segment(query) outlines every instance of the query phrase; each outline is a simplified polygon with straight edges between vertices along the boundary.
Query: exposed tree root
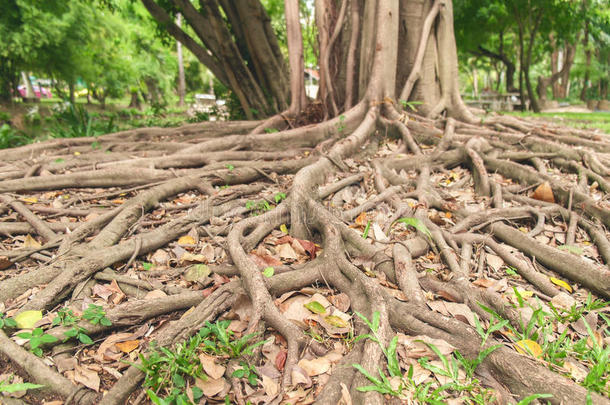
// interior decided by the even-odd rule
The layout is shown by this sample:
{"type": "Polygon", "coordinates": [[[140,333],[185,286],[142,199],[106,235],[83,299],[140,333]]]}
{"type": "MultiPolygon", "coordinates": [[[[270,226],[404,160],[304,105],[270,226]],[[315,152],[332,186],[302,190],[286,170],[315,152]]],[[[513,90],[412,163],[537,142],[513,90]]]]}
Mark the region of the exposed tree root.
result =
{"type": "MultiPolygon", "coordinates": [[[[274,301],[281,294],[319,283],[349,296],[350,311],[381,318],[377,337],[385,348],[396,332],[442,339],[470,358],[499,342],[504,345],[487,356],[477,370],[481,380],[494,391],[498,402],[506,403],[534,393],[551,393],[551,403],[583,403],[587,390],[536,359],[516,352],[503,335],[494,335],[481,347],[481,337],[465,319],[461,321],[428,308],[432,297],[465,304],[486,323],[490,317],[479,304],[492,308],[518,329],[522,315],[499,293],[473,284],[473,280],[496,276],[479,251],[488,249],[521,277],[514,283],[547,301],[561,293],[549,275],[581,286],[576,296],[589,291],[607,300],[610,296],[608,225],[609,221],[607,149],[610,141],[603,135],[591,145],[584,132],[576,152],[560,128],[546,126],[543,130],[528,121],[491,119],[476,127],[451,120],[434,122],[401,116],[384,106],[373,106],[363,117],[363,106],[356,105],[341,128],[338,121],[271,134],[218,138],[200,138],[166,158],[107,159],[103,165],[131,168],[93,170],[76,162],[42,176],[39,169],[79,144],[54,142],[48,156],[41,156],[37,172],[22,172],[22,179],[5,176],[1,184],[4,221],[0,224],[3,235],[29,234],[40,237],[41,247],[28,245],[15,249],[18,237],[3,240],[5,256],[17,267],[5,269],[0,284],[0,298],[9,314],[28,309],[50,310],[62,302],[78,311],[95,296],[90,287],[97,282],[114,282],[131,298],[120,304],[105,303],[111,327],[81,322],[77,325],[96,338],[192,308],[186,315],[145,338],[165,347],[190,336],[207,322],[225,316],[241,296],[248,296],[252,307],[247,330],[256,332],[261,324],[286,339],[286,355],[278,396],[287,395],[295,389],[294,373],[304,353],[321,357],[326,349],[303,333],[302,326],[288,320],[274,301]],[[210,267],[220,278],[230,276],[234,280],[214,287],[209,295],[173,283],[184,271],[133,272],[134,257],[147,257],[193,229],[203,239],[223,250],[230,267],[210,267]],[[289,226],[292,237],[317,241],[322,251],[306,265],[277,267],[272,278],[265,278],[249,253],[282,224],[289,226]],[[225,225],[248,214],[245,201],[258,199],[263,188],[288,194],[286,199],[265,214],[237,220],[230,228],[225,225]],[[328,149],[293,150],[285,153],[263,151],[279,148],[309,134],[318,134],[297,147],[311,147],[332,133],[328,149]],[[360,215],[366,215],[379,227],[370,231],[368,241],[348,226],[360,215]],[[417,235],[396,231],[393,222],[400,217],[418,218],[422,226],[417,235]],[[537,186],[547,183],[557,204],[527,197],[537,186]],[[428,256],[438,263],[433,275],[424,275],[421,258],[432,247],[428,256]],[[187,208],[162,202],[197,191],[187,208]],[[355,205],[346,191],[362,188],[366,198],[355,205]],[[400,155],[374,146],[380,143],[404,146],[400,155]],[[174,216],[158,227],[144,225],[160,215],[174,216]],[[556,246],[587,246],[584,257],[556,246]],[[212,143],[227,152],[197,154],[212,143]],[[111,187],[149,186],[116,194],[111,187]],[[251,183],[259,179],[264,182],[218,190],[218,185],[251,183]],[[357,265],[362,258],[372,263],[366,274],[357,265]],[[376,127],[396,138],[378,138],[376,127]],[[163,296],[146,298],[147,292],[162,291],[163,296]],[[90,186],[111,188],[106,195],[90,186]],[[548,241],[549,229],[556,229],[554,240],[548,241]],[[510,131],[498,130],[498,125],[514,128],[510,131]],[[62,194],[71,195],[66,205],[62,194]]],[[[105,385],[105,397],[76,385],[2,334],[2,353],[22,366],[34,381],[50,384],[52,390],[76,403],[122,404],[140,386],[144,374],[132,365],[115,384],[105,385]]],[[[384,356],[380,344],[367,340],[356,343],[334,368],[329,380],[313,398],[320,403],[335,403],[348,394],[355,403],[382,403],[386,400],[376,392],[361,393],[356,388],[371,383],[350,365],[356,363],[375,376],[384,356]]],[[[154,136],[141,132],[125,137],[128,143],[135,137],[149,145],[166,135],[157,129],[154,136]]],[[[57,326],[46,332],[61,339],[68,326],[57,326]]],[[[368,328],[355,317],[354,333],[368,333],[368,328]]],[[[5,163],[1,173],[15,173],[14,164],[5,163]]],[[[123,142],[115,135],[100,138],[101,142],[123,142]]],[[[592,392],[593,403],[605,403],[609,400],[592,392]]]]}

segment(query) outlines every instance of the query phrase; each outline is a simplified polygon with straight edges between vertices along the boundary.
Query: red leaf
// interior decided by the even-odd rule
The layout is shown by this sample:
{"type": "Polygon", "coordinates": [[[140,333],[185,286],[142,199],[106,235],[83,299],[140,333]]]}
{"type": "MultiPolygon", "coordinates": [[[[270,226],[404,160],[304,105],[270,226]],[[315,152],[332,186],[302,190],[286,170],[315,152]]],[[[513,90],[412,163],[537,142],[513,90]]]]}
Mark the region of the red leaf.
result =
{"type": "Polygon", "coordinates": [[[281,350],[277,355],[275,359],[275,365],[278,370],[281,371],[285,368],[284,367],[286,361],[287,355],[287,351],[283,350],[281,350]]]}
{"type": "Polygon", "coordinates": [[[297,239],[297,240],[303,248],[309,254],[311,258],[315,258],[315,256],[316,252],[320,249],[312,242],[307,240],[303,240],[297,239]]]}
{"type": "Polygon", "coordinates": [[[289,235],[285,235],[280,238],[276,240],[275,245],[278,245],[288,243],[292,243],[293,237],[292,237],[289,235]]]}

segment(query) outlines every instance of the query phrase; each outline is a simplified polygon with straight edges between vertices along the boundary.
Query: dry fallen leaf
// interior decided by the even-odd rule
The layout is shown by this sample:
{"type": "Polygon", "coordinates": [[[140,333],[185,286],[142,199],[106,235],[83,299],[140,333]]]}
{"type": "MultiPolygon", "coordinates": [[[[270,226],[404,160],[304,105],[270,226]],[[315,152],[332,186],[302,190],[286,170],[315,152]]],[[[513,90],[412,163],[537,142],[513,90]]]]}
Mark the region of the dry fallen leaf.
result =
{"type": "Polygon", "coordinates": [[[147,293],[144,297],[145,300],[152,299],[156,299],[163,298],[167,297],[167,295],[164,291],[156,289],[157,290],[153,290],[147,293]]]}
{"type": "Polygon", "coordinates": [[[81,366],[77,365],[73,371],[67,372],[67,374],[71,374],[74,381],[80,383],[89,388],[97,392],[99,391],[100,379],[97,372],[91,369],[81,365],[81,366]]]}
{"type": "Polygon", "coordinates": [[[115,346],[120,350],[125,353],[129,353],[134,350],[139,346],[140,340],[129,340],[127,341],[115,343],[115,346]]]}
{"type": "Polygon", "coordinates": [[[27,234],[24,241],[23,247],[26,248],[34,249],[39,248],[42,246],[38,241],[31,236],[32,235],[27,234]]]}
{"type": "Polygon", "coordinates": [[[12,265],[12,263],[7,256],[0,256],[0,270],[4,270],[8,268],[12,265]]]}
{"type": "Polygon", "coordinates": [[[273,379],[265,375],[262,375],[262,385],[264,389],[266,394],[270,397],[269,399],[274,397],[278,394],[279,390],[279,384],[273,379]]]}
{"type": "Polygon", "coordinates": [[[215,379],[213,378],[209,378],[205,381],[201,380],[203,379],[196,378],[196,386],[201,389],[206,397],[213,397],[223,391],[225,386],[225,382],[224,378],[215,379]]]}
{"type": "Polygon", "coordinates": [[[318,357],[320,358],[315,358],[310,360],[306,359],[303,359],[298,362],[299,367],[301,367],[306,372],[308,376],[315,376],[327,372],[330,368],[331,364],[329,360],[323,357],[318,357]]]}
{"type": "Polygon", "coordinates": [[[150,261],[153,263],[157,265],[168,265],[170,258],[170,256],[168,252],[162,249],[159,249],[155,251],[155,253],[151,256],[150,261]]]}
{"type": "Polygon", "coordinates": [[[363,227],[367,226],[368,220],[366,212],[362,212],[355,220],[355,225],[363,227]]]}
{"type": "Polygon", "coordinates": [[[312,386],[312,379],[308,376],[306,371],[298,365],[292,367],[291,377],[292,385],[296,386],[299,384],[303,384],[306,389],[312,386]]]}
{"type": "Polygon", "coordinates": [[[182,246],[196,245],[198,243],[197,242],[194,237],[193,237],[189,235],[183,235],[185,236],[181,236],[178,240],[178,244],[182,246]]]}
{"type": "Polygon", "coordinates": [[[503,259],[496,255],[488,253],[486,253],[485,256],[486,261],[489,266],[495,271],[498,272],[504,263],[503,259]]]}
{"type": "Polygon", "coordinates": [[[213,379],[220,379],[224,374],[227,368],[216,363],[215,362],[215,357],[207,355],[203,353],[199,355],[199,359],[202,365],[204,371],[207,375],[213,379]]]}
{"type": "Polygon", "coordinates": [[[296,260],[299,258],[298,257],[295,251],[290,244],[286,243],[276,246],[276,251],[280,258],[288,260],[296,260]]]}
{"type": "Polygon", "coordinates": [[[571,296],[563,291],[560,292],[551,299],[551,303],[558,309],[569,310],[576,304],[576,300],[571,296]]]}
{"type": "Polygon", "coordinates": [[[538,343],[532,340],[526,339],[516,342],[515,347],[518,353],[532,355],[535,357],[540,357],[543,353],[542,349],[538,343]]]}
{"type": "Polygon", "coordinates": [[[539,186],[535,189],[531,197],[537,200],[543,201],[551,203],[555,203],[555,200],[551,186],[548,182],[544,182],[539,186]]]}

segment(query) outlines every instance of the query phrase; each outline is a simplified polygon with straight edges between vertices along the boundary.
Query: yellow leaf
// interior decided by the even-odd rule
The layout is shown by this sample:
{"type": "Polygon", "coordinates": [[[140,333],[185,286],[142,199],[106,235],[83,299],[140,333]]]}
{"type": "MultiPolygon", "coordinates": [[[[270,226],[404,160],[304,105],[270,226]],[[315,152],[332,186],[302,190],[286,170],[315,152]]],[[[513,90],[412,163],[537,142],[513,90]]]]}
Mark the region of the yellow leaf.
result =
{"type": "Polygon", "coordinates": [[[564,281],[563,280],[552,277],[549,277],[550,281],[554,284],[563,288],[569,292],[572,293],[573,291],[572,287],[567,283],[564,281]]]}
{"type": "Polygon", "coordinates": [[[529,354],[535,357],[539,357],[543,354],[542,349],[538,343],[529,339],[521,340],[516,343],[516,349],[518,353],[525,354],[529,354]]]}
{"type": "Polygon", "coordinates": [[[284,234],[288,234],[288,230],[286,224],[281,224],[280,227],[281,232],[286,233],[284,234]]]}
{"type": "Polygon", "coordinates": [[[341,318],[337,316],[333,315],[329,315],[329,316],[324,317],[324,320],[331,325],[338,328],[344,328],[349,327],[349,326],[348,322],[341,318]]]}
{"type": "Polygon", "coordinates": [[[193,245],[197,244],[197,243],[193,237],[189,235],[184,235],[178,239],[178,244],[181,245],[193,245]]]}
{"type": "Polygon", "coordinates": [[[74,154],[75,156],[79,156],[81,153],[77,151],[75,151],[74,154]]]}
{"type": "Polygon", "coordinates": [[[24,311],[15,316],[14,319],[16,322],[18,327],[22,329],[32,329],[37,322],[42,319],[42,311],[32,310],[27,310],[29,311],[24,311]]]}
{"type": "Polygon", "coordinates": [[[125,353],[129,353],[134,350],[139,346],[139,340],[131,340],[127,341],[115,343],[115,346],[120,350],[125,353]]]}
{"type": "Polygon", "coordinates": [[[28,203],[33,204],[38,202],[38,199],[35,197],[23,197],[25,198],[21,198],[21,201],[28,203]]]}
{"type": "Polygon", "coordinates": [[[30,235],[28,233],[25,238],[23,247],[28,248],[34,248],[32,249],[40,248],[41,246],[41,244],[35,239],[30,235]]]}

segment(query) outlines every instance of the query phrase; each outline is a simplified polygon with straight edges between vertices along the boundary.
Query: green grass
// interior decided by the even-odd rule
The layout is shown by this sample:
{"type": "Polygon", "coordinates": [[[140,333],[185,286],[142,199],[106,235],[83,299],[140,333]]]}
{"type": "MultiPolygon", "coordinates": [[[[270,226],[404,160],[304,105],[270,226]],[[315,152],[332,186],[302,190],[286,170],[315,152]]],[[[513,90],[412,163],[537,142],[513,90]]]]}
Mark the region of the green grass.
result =
{"type": "Polygon", "coordinates": [[[527,111],[529,112],[503,112],[503,114],[525,117],[537,117],[551,120],[555,124],[570,126],[575,128],[584,129],[598,129],[607,134],[610,134],[610,112],[593,112],[589,113],[567,112],[557,112],[535,113],[527,111]]]}

